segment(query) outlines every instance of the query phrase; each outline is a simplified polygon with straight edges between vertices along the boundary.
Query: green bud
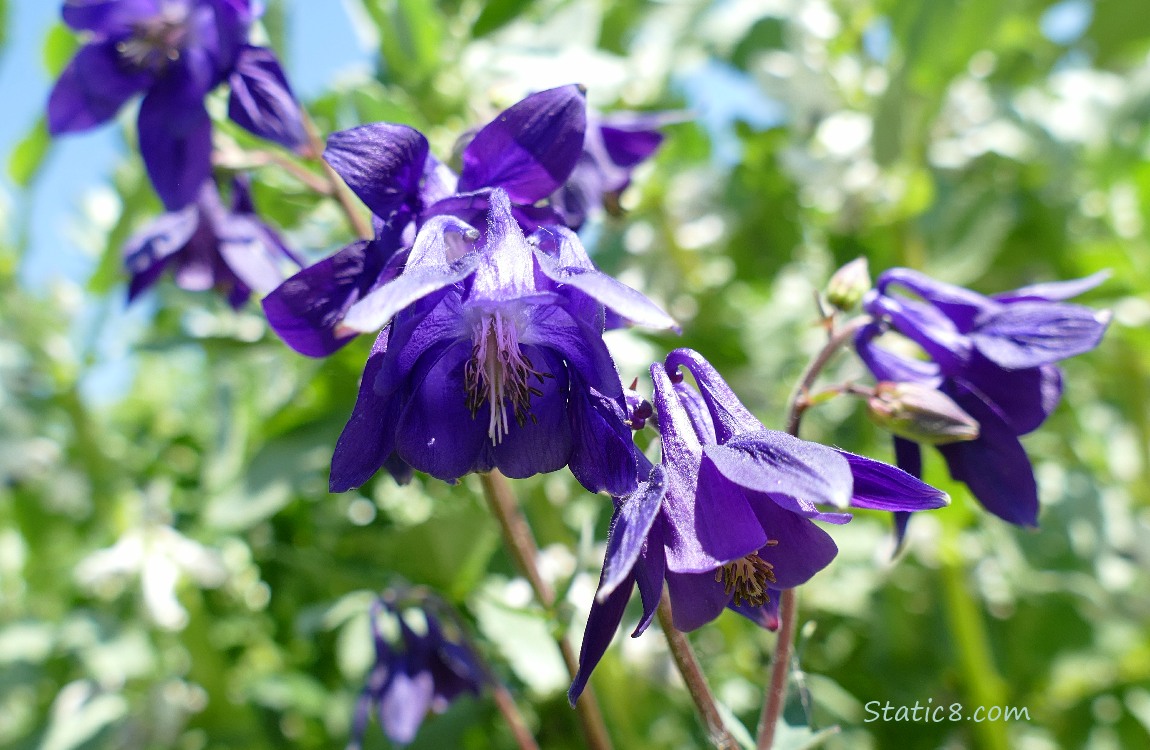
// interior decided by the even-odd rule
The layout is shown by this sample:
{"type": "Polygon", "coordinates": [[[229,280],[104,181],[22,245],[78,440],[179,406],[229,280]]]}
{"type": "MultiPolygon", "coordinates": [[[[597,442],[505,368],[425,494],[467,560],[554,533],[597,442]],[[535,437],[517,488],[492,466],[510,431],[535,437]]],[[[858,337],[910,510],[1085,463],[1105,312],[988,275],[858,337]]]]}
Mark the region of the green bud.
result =
{"type": "Polygon", "coordinates": [[[950,398],[941,392],[919,384],[904,382],[879,382],[867,402],[867,412],[872,421],[896,435],[918,442],[939,445],[976,439],[979,435],[979,423],[963,410],[950,398]]]}
{"type": "Polygon", "coordinates": [[[872,287],[868,264],[865,257],[859,257],[841,267],[833,274],[826,287],[826,297],[829,303],[840,311],[847,312],[857,306],[864,296],[872,287]]]}

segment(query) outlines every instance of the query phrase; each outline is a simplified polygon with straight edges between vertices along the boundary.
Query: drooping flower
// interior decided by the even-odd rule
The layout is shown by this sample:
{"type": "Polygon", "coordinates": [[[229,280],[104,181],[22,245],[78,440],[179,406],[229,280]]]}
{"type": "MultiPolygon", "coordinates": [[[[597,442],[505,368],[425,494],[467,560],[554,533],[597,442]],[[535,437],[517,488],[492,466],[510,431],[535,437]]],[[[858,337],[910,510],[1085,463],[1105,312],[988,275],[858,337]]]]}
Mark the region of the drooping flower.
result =
{"type": "Polygon", "coordinates": [[[211,120],[204,106],[204,96],[226,80],[231,87],[230,116],[238,124],[259,136],[295,148],[307,140],[299,109],[274,52],[247,44],[248,29],[258,13],[248,0],[65,0],[62,13],[65,22],[75,30],[91,35],[62,73],[49,98],[47,116],[49,133],[56,135],[87,130],[107,122],[134,95],[144,94],[138,117],[139,147],[152,182],[168,210],[178,210],[195,201],[200,187],[211,174],[211,120]]]}
{"type": "Polygon", "coordinates": [[[673,328],[674,322],[643,296],[594,269],[576,235],[562,228],[541,229],[528,240],[517,223],[507,193],[497,188],[491,192],[487,227],[483,233],[453,216],[435,216],[422,226],[402,274],[351,305],[342,324],[362,332],[383,328],[368,361],[356,406],[337,444],[332,464],[331,489],[337,493],[363,484],[386,461],[396,456],[411,467],[447,481],[496,468],[514,478],[570,467],[577,479],[591,491],[627,492],[636,485],[636,455],[625,417],[625,400],[617,371],[602,339],[605,306],[637,324],[673,328]]]}
{"type": "MultiPolygon", "coordinates": [[[[862,306],[875,320],[860,330],[855,340],[856,350],[878,380],[917,383],[941,391],[979,424],[977,439],[938,445],[953,478],[966,484],[979,502],[990,512],[1016,525],[1036,526],[1039,507],[1036,482],[1030,462],[1018,438],[1038,428],[1057,405],[1062,393],[1062,375],[1055,362],[1094,349],[1108,325],[1109,314],[1061,301],[1094,287],[1106,277],[1102,274],[1070,282],[1037,285],[988,297],[961,287],[939,282],[912,270],[899,268],[883,272],[862,306]],[[929,359],[901,353],[880,344],[880,336],[891,330],[917,344],[929,359]]],[[[921,475],[921,453],[918,443],[896,436],[895,445],[898,464],[912,474],[921,475]]],[[[905,528],[906,516],[898,517],[899,535],[905,528]]]]}
{"type": "Polygon", "coordinates": [[[778,609],[772,593],[798,586],[829,564],[838,551],[834,541],[814,520],[840,524],[850,520],[846,506],[920,511],[945,505],[946,495],[894,467],[767,429],[745,408],[714,368],[694,350],[678,349],[650,368],[662,445],[662,460],[633,493],[616,501],[601,579],[585,630],[578,673],[568,694],[574,703],[617,630],[633,588],[638,587],[645,612],[633,636],[641,634],[651,622],[666,583],[675,627],[686,632],[705,625],[728,607],[764,627],[776,627],[778,609]],[[691,372],[699,390],[684,383],[680,367],[691,372]],[[822,511],[820,504],[840,510],[822,511]]]}
{"type": "Polygon", "coordinates": [[[224,207],[214,181],[208,180],[202,184],[197,201],[180,210],[163,214],[130,239],[124,249],[125,265],[131,277],[128,293],[129,302],[154,284],[167,269],[171,270],[177,286],[190,291],[219,290],[234,308],[241,307],[253,291],[262,294],[279,285],[284,277],[285,266],[297,268],[300,264],[275,231],[264,223],[255,212],[246,181],[238,178],[233,181],[231,207],[224,207]]]}
{"type": "Polygon", "coordinates": [[[289,280],[265,302],[271,326],[291,347],[309,356],[326,356],[351,340],[358,331],[341,323],[353,303],[399,274],[418,229],[434,216],[450,215],[483,231],[492,191],[502,189],[522,230],[529,232],[542,225],[563,223],[553,208],[541,203],[566,180],[579,158],[586,118],[583,89],[571,84],[531,95],[504,111],[475,134],[462,153],[462,172],[457,176],[430,153],[427,139],[411,126],[379,122],[339,132],[329,138],[324,157],[376,217],[376,238],[372,243],[356,242],[289,280]]]}
{"type": "Polygon", "coordinates": [[[456,699],[467,692],[478,696],[487,681],[484,671],[470,649],[464,643],[447,638],[437,617],[427,608],[419,608],[426,625],[426,632],[417,635],[400,612],[383,599],[376,599],[371,612],[375,659],[356,709],[348,750],[359,750],[370,716],[374,711],[385,734],[393,743],[404,745],[412,742],[429,711],[441,713],[456,699]],[[381,621],[385,610],[397,624],[402,642],[398,648],[388,644],[381,627],[381,621]]]}

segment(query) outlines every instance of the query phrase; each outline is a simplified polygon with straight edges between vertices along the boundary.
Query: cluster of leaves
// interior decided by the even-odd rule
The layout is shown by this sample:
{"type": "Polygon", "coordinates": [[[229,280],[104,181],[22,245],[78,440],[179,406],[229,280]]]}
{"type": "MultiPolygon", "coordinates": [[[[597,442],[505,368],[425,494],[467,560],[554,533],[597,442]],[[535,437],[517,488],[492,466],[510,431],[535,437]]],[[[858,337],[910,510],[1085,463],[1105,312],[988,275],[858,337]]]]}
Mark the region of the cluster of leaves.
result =
{"type": "MultiPolygon", "coordinates": [[[[874,565],[889,530],[885,517],[860,517],[839,533],[840,559],[806,588],[799,658],[807,676],[786,716],[792,724],[843,728],[825,746],[1140,747],[1150,733],[1150,561],[1143,540],[1150,531],[1150,243],[1142,225],[1150,217],[1148,21],[1133,0],[1091,3],[895,2],[706,3],[358,0],[380,41],[375,75],[339,84],[307,104],[323,132],[380,120],[404,122],[430,134],[436,153],[449,153],[454,135],[532,90],[580,78],[603,104],[699,111],[697,123],[675,126],[663,151],[625,196],[626,222],[602,221],[588,237],[600,265],[661,298],[685,329],[680,340],[610,334],[624,380],[641,374],[657,352],[684,345],[704,351],[755,413],[773,427],[801,364],[820,341],[810,300],[832,269],[862,253],[877,268],[903,264],[987,292],[1114,268],[1114,279],[1091,298],[1115,309],[1115,323],[1098,356],[1068,362],[1066,401],[1040,433],[1024,440],[1037,468],[1044,504],[1040,534],[1022,533],[984,514],[935,460],[925,478],[954,496],[954,506],[912,526],[907,555],[895,566],[874,565]],[[866,702],[925,703],[1028,707],[1029,722],[866,723],[866,702]],[[1052,17],[1082,12],[1077,33],[1051,33],[1052,17]]],[[[393,576],[434,587],[469,615],[500,675],[530,699],[530,719],[544,748],[576,747],[578,735],[548,631],[587,609],[607,520],[606,503],[556,476],[524,481],[520,489],[563,603],[551,614],[529,604],[470,480],[455,489],[419,479],[400,489],[385,476],[340,497],[325,492],[331,447],[350,410],[369,341],[358,341],[324,362],[304,361],[272,337],[255,306],[237,313],[210,296],[159,289],[146,326],[124,328],[120,247],[130,232],[157,211],[137,157],[126,157],[113,180],[120,208],[83,227],[103,251],[89,279],[34,293],[19,283],[25,237],[0,236],[0,746],[24,747],[330,747],[343,741],[371,654],[368,601],[393,576]],[[109,389],[109,371],[132,382],[128,390],[109,389]]],[[[656,638],[609,651],[595,683],[620,747],[700,747],[705,741],[656,638]]],[[[719,697],[738,719],[754,720],[770,639],[741,618],[724,617],[694,638],[719,697]]],[[[259,210],[314,260],[349,237],[335,206],[271,165],[254,182],[259,210]]],[[[510,747],[510,737],[487,702],[467,699],[424,727],[416,747],[510,747]]],[[[888,441],[845,402],[813,410],[805,436],[881,457],[888,441]]],[[[46,141],[37,129],[8,161],[31,201],[46,141]]],[[[283,2],[267,18],[273,41],[295,3],[283,2]]],[[[48,59],[67,60],[68,35],[52,32],[48,59]]],[[[254,146],[239,129],[224,127],[219,137],[254,146]]],[[[835,378],[863,378],[858,364],[845,364],[835,378]]],[[[780,740],[800,745],[811,736],[796,729],[780,740]]]]}

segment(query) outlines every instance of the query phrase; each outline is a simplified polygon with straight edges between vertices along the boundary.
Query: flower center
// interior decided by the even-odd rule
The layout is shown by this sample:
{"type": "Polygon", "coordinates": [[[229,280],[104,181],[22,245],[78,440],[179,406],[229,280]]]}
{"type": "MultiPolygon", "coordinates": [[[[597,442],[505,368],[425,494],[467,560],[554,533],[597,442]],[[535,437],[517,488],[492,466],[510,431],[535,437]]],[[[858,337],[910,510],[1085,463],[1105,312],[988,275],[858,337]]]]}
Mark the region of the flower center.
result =
{"type": "Polygon", "coordinates": [[[723,566],[716,571],[715,582],[722,582],[726,595],[733,595],[733,601],[736,606],[744,601],[753,606],[763,606],[768,600],[767,585],[776,581],[772,564],[761,559],[756,552],[723,566]]]}
{"type": "Polygon", "coordinates": [[[529,418],[534,424],[537,420],[530,410],[532,396],[543,396],[542,391],[529,383],[533,377],[541,385],[552,374],[539,372],[528,357],[521,351],[515,323],[498,312],[482,316],[473,328],[473,354],[465,366],[465,387],[467,391],[467,406],[473,417],[485,402],[490,404],[488,433],[493,445],[498,445],[509,431],[509,408],[518,426],[523,427],[529,418]]]}
{"type": "Polygon", "coordinates": [[[117,43],[116,48],[123,60],[130,66],[138,70],[156,73],[162,72],[167,65],[179,59],[188,39],[187,8],[179,5],[165,5],[160,15],[135,24],[132,36],[117,43]]]}

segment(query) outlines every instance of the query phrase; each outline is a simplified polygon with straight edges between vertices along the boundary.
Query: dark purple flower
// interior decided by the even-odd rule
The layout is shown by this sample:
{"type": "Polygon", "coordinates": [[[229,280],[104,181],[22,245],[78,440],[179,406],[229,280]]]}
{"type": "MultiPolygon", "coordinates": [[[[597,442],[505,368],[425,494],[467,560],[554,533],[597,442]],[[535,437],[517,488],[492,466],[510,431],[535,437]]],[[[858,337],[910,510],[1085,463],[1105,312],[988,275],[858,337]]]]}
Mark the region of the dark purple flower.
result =
{"type": "Polygon", "coordinates": [[[777,624],[777,605],[770,592],[799,586],[828,564],[838,551],[833,541],[814,521],[846,523],[849,513],[821,511],[818,506],[921,510],[945,505],[945,495],[894,467],[766,429],[743,405],[710,364],[693,350],[679,349],[651,368],[655,404],[662,441],[662,460],[635,491],[616,502],[599,588],[588,619],[580,657],[580,668],[568,695],[574,703],[616,631],[633,588],[637,585],[645,612],[633,635],[640,635],[651,622],[666,583],[675,627],[686,632],[701,627],[729,608],[767,628],[777,624]],[[683,382],[681,367],[693,376],[698,390],[683,382]]]}
{"type": "Polygon", "coordinates": [[[430,153],[427,139],[414,128],[399,124],[375,123],[332,134],[323,157],[375,215],[377,236],[373,242],[356,242],[311,268],[303,270],[264,301],[270,323],[276,331],[293,349],[310,356],[327,356],[356,335],[353,327],[343,325],[343,319],[353,304],[400,273],[417,229],[434,216],[451,215],[484,231],[492,192],[502,189],[521,228],[528,232],[545,223],[561,223],[560,217],[549,207],[537,205],[564,181],[579,157],[585,122],[585,103],[582,88],[570,85],[533,94],[509,108],[476,133],[463,152],[463,170],[458,177],[430,153]]]}
{"type": "Polygon", "coordinates": [[[567,229],[540,230],[528,241],[514,218],[507,194],[500,188],[491,193],[488,222],[484,233],[450,215],[433,217],[422,226],[402,274],[364,296],[347,310],[342,325],[362,332],[383,329],[368,361],[355,409],[338,442],[332,464],[331,489],[337,493],[363,484],[393,453],[414,468],[446,481],[497,468],[513,478],[569,467],[588,490],[629,491],[635,484],[635,451],[625,419],[623,390],[602,336],[605,306],[638,324],[673,328],[674,322],[639,293],[594,270],[576,236],[567,229]]]}
{"type": "Polygon", "coordinates": [[[232,204],[230,210],[223,205],[214,182],[210,180],[203,183],[196,202],[180,210],[163,214],[128,241],[124,248],[125,265],[131,277],[128,294],[129,302],[155,283],[166,270],[171,269],[176,285],[189,291],[201,291],[215,288],[225,294],[231,305],[238,308],[246,302],[252,291],[262,294],[280,284],[284,277],[284,266],[299,266],[298,262],[274,230],[261,221],[254,211],[246,181],[235,179],[232,188],[232,204]]]}
{"type": "Polygon", "coordinates": [[[442,713],[456,699],[465,693],[478,695],[487,681],[485,674],[472,651],[464,644],[447,638],[436,616],[425,608],[419,608],[427,627],[422,636],[413,630],[400,612],[381,599],[376,599],[371,612],[375,659],[356,709],[349,750],[359,749],[373,709],[385,734],[394,743],[405,745],[413,741],[428,712],[442,713]],[[385,611],[395,620],[401,636],[400,648],[389,645],[383,634],[380,621],[385,611]]]}
{"type": "MultiPolygon", "coordinates": [[[[955,479],[965,483],[983,506],[1002,519],[1022,526],[1036,526],[1039,509],[1036,482],[1028,458],[1018,438],[1038,428],[1059,402],[1062,389],[1061,371],[1054,363],[1097,347],[1109,321],[1109,314],[1061,301],[1095,286],[1105,278],[1105,273],[1072,282],[1039,285],[988,297],[966,289],[936,281],[910,269],[891,269],[879,276],[875,289],[864,298],[863,309],[875,319],[857,334],[856,349],[875,377],[882,381],[911,382],[939,389],[979,424],[978,439],[937,446],[955,479]],[[920,346],[929,359],[914,358],[879,345],[879,336],[891,330],[920,346]]],[[[899,466],[918,476],[921,472],[920,445],[903,438],[894,438],[899,466]]],[[[906,516],[899,518],[900,532],[905,526],[906,516]]]]}
{"type": "Polygon", "coordinates": [[[153,184],[168,210],[178,210],[196,200],[199,188],[211,174],[211,121],[203,103],[208,93],[227,79],[232,89],[231,118],[255,134],[291,147],[302,145],[306,138],[297,104],[273,52],[247,44],[248,29],[256,14],[247,0],[66,0],[62,13],[66,24],[91,36],[62,73],[48,100],[48,129],[54,135],[86,130],[109,121],[126,101],[138,94],[144,94],[138,118],[139,146],[153,184]]]}
{"type": "Polygon", "coordinates": [[[641,163],[652,156],[664,140],[658,128],[685,120],[685,115],[678,113],[645,113],[620,112],[604,115],[591,114],[588,119],[583,151],[569,178],[550,198],[568,228],[579,229],[588,218],[603,210],[613,213],[619,212],[619,195],[630,185],[632,172],[641,163]]]}

